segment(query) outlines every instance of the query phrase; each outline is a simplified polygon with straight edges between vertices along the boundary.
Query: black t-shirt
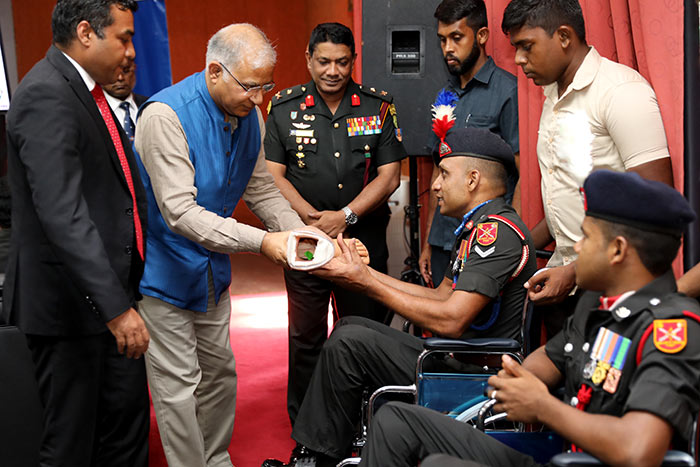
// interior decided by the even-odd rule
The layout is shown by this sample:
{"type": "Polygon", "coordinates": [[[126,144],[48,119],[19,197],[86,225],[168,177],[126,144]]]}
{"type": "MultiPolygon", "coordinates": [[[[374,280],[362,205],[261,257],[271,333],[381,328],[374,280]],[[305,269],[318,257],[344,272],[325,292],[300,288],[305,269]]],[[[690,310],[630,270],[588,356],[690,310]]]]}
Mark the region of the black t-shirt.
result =
{"type": "Polygon", "coordinates": [[[494,299],[480,313],[462,337],[466,338],[479,337],[502,337],[520,340],[521,321],[526,292],[523,285],[536,270],[535,251],[529,231],[512,207],[507,204],[503,198],[496,198],[479,208],[473,215],[457,239],[452,251],[450,263],[445,273],[446,280],[452,282],[454,291],[476,292],[494,299]],[[524,252],[523,247],[527,247],[527,257],[521,269],[524,252]],[[513,279],[513,273],[519,269],[520,273],[513,279]]]}
{"type": "Polygon", "coordinates": [[[694,416],[700,408],[700,323],[684,312],[700,316],[700,308],[697,302],[677,293],[673,275],[670,271],[615,305],[612,311],[598,309],[600,293],[586,292],[581,298],[574,314],[567,322],[563,330],[547,343],[545,349],[548,356],[565,378],[565,401],[575,406],[582,385],[592,389],[590,400],[585,410],[589,412],[619,416],[629,411],[643,411],[652,413],[667,421],[681,438],[687,441],[691,435],[694,416]],[[639,350],[645,332],[646,340],[639,350]]]}

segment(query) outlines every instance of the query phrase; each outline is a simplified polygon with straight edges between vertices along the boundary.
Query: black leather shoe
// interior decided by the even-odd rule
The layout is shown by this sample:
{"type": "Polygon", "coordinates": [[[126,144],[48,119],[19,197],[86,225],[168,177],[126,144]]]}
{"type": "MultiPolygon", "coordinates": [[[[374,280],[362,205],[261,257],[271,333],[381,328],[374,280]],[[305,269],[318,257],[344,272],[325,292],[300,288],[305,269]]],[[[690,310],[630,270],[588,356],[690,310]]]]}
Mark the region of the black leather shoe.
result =
{"type": "Polygon", "coordinates": [[[262,463],[261,467],[316,467],[317,454],[300,444],[297,444],[290,456],[289,462],[286,464],[279,460],[275,459],[267,459],[262,463]]]}
{"type": "Polygon", "coordinates": [[[316,457],[312,455],[298,458],[293,460],[286,464],[279,460],[275,459],[267,459],[262,463],[261,467],[316,467],[316,457]]]}

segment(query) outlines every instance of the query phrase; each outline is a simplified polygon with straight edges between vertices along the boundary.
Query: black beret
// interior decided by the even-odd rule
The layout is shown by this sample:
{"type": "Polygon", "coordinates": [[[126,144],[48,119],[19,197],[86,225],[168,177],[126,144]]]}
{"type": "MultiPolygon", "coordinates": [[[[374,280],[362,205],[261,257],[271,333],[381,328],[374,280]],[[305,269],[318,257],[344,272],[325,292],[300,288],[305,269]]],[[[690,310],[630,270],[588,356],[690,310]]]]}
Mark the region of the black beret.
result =
{"type": "Polygon", "coordinates": [[[645,179],[633,172],[622,173],[608,170],[596,170],[587,177],[581,190],[584,198],[584,206],[587,215],[617,223],[626,224],[643,230],[678,235],[682,234],[687,224],[695,220],[696,216],[686,199],[675,189],[663,183],[645,179]]]}
{"type": "Polygon", "coordinates": [[[485,128],[454,128],[447,133],[444,142],[439,142],[433,150],[433,159],[435,164],[439,165],[440,159],[458,156],[475,157],[498,162],[503,165],[509,175],[517,175],[513,152],[510,146],[499,136],[485,128]]]}

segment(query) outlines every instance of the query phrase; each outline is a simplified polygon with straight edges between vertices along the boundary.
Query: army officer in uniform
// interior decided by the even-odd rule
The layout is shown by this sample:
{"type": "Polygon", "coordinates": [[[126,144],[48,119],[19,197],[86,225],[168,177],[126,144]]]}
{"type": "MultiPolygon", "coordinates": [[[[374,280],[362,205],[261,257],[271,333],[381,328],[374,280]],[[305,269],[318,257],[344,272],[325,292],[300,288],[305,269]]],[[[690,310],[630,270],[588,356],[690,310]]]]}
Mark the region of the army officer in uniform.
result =
{"type": "MultiPolygon", "coordinates": [[[[278,92],[271,100],[264,144],[268,167],[279,189],[306,224],[316,226],[334,239],[339,233],[361,240],[369,250],[371,267],[382,272],[387,272],[386,229],[390,215],[387,200],[399,184],[400,160],[405,157],[391,96],[386,92],[358,85],[350,79],[355,56],[353,34],[346,26],[336,23],[320,24],[312,31],[306,55],[307,65],[313,81],[278,92]]],[[[297,271],[284,271],[289,303],[289,354],[288,413],[293,424],[302,401],[321,348],[327,337],[327,317],[329,300],[333,297],[333,305],[338,317],[354,314],[381,321],[385,318],[387,309],[364,296],[346,291],[325,280],[297,271]]]]}
{"type": "MultiPolygon", "coordinates": [[[[504,369],[488,381],[494,387],[488,394],[498,401],[494,409],[507,412],[509,420],[543,423],[573,443],[572,449],[588,452],[607,465],[659,465],[669,446],[682,448],[694,435],[693,415],[698,413],[700,397],[700,310],[697,302],[677,292],[671,264],[677,253],[683,231],[696,217],[682,195],[663,183],[642,179],[638,174],[598,170],[588,177],[583,187],[586,216],[582,225],[583,237],[576,245],[576,283],[586,291],[562,331],[528,357],[521,366],[507,357],[503,357],[504,369]],[[564,403],[549,394],[548,388],[557,387],[560,382],[565,385],[564,403]]],[[[373,422],[361,465],[385,467],[415,465],[430,454],[444,453],[483,465],[535,465],[533,459],[466,425],[423,407],[389,403],[380,409],[373,422]]]]}

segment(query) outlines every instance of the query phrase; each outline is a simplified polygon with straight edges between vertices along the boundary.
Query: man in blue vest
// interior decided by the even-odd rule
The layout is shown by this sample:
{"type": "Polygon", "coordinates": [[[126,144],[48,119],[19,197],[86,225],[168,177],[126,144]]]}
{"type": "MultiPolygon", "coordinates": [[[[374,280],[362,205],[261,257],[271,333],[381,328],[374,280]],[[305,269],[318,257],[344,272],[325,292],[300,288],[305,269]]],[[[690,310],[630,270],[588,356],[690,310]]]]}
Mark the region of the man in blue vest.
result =
{"type": "Polygon", "coordinates": [[[260,252],[277,264],[286,264],[287,232],[269,232],[241,223],[230,217],[239,200],[243,199],[270,231],[281,231],[303,226],[302,222],[279,192],[266,168],[261,144],[264,126],[259,107],[265,93],[271,90],[276,54],[265,35],[251,24],[234,24],[220,30],[209,40],[205,69],[156,94],[143,106],[137,125],[135,146],[140,156],[142,174],[148,197],[148,254],[140,290],[144,297],[140,311],[152,338],[146,361],[152,397],[167,461],[170,466],[232,466],[227,450],[233,430],[237,380],[234,359],[229,340],[230,298],[228,292],[231,276],[228,252],[260,252]]]}

